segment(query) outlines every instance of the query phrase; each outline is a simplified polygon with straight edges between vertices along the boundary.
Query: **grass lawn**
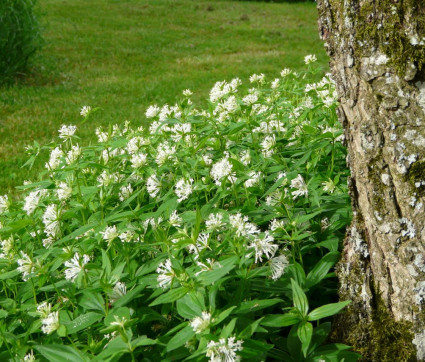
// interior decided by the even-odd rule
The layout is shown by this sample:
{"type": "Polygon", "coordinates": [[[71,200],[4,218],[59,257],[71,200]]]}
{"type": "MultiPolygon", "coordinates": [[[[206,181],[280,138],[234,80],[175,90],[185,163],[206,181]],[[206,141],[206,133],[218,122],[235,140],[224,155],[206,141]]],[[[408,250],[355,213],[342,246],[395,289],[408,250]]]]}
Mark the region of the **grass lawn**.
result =
{"type": "Polygon", "coordinates": [[[36,64],[33,75],[22,84],[0,90],[0,194],[12,192],[15,186],[30,178],[34,181],[43,169],[43,159],[30,171],[19,167],[27,160],[23,147],[36,139],[43,145],[56,137],[58,129],[62,123],[79,125],[82,119],[78,113],[83,104],[101,108],[87,123],[78,127],[82,145],[91,141],[95,129],[98,125],[129,120],[134,123],[141,122],[148,104],[172,103],[182,90],[189,88],[194,92],[193,101],[205,101],[211,88],[216,81],[238,77],[245,81],[253,73],[264,73],[270,77],[277,76],[281,69],[288,67],[296,70],[303,67],[303,56],[314,52],[323,66],[327,68],[327,58],[317,32],[315,3],[278,4],[274,3],[234,1],[172,0],[41,0],[46,45],[36,64]]]}

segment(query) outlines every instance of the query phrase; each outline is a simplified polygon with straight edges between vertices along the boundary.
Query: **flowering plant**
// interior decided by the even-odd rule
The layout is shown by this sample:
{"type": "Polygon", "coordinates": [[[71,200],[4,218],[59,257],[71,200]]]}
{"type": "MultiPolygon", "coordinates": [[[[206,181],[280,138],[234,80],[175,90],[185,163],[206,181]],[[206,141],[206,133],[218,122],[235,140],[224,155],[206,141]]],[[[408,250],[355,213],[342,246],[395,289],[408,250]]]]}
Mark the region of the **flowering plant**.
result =
{"type": "MultiPolygon", "coordinates": [[[[59,131],[59,142],[51,146],[44,179],[21,186],[24,200],[13,201],[6,195],[0,197],[1,274],[0,329],[2,336],[1,355],[33,360],[39,355],[51,360],[67,359],[75,361],[115,361],[121,358],[160,360],[258,361],[267,359],[284,360],[357,360],[357,355],[341,344],[322,345],[331,327],[327,317],[339,312],[347,303],[333,303],[336,295],[336,281],[331,269],[337,261],[345,227],[351,218],[346,182],[345,151],[340,142],[343,136],[335,114],[336,100],[334,86],[329,74],[318,83],[304,85],[314,68],[311,64],[308,72],[297,74],[287,69],[270,83],[263,74],[251,76],[252,89],[242,96],[240,79],[214,84],[207,109],[198,109],[192,103],[190,90],[184,91],[182,99],[173,106],[150,106],[146,112],[149,123],[132,127],[129,122],[96,131],[99,143],[84,147],[78,146],[75,125],[63,125],[59,131]]],[[[28,147],[34,158],[40,147],[28,147]]],[[[87,119],[90,107],[81,113],[87,119]]]]}

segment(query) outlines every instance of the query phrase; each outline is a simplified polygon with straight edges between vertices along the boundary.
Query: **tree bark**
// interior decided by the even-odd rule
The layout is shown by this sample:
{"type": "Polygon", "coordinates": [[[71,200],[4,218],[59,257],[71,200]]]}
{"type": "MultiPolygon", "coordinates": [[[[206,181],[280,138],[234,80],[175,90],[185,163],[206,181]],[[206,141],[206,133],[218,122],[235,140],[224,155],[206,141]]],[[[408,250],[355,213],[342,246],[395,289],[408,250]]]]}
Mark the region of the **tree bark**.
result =
{"type": "Polygon", "coordinates": [[[318,0],[319,30],[331,60],[330,65],[340,100],[338,115],[344,127],[348,150],[347,161],[351,171],[349,183],[353,210],[353,220],[346,237],[342,259],[336,271],[340,280],[340,298],[353,300],[349,310],[338,319],[334,338],[348,343],[363,354],[363,359],[367,361],[406,361],[425,360],[425,107],[425,0],[318,0]]]}

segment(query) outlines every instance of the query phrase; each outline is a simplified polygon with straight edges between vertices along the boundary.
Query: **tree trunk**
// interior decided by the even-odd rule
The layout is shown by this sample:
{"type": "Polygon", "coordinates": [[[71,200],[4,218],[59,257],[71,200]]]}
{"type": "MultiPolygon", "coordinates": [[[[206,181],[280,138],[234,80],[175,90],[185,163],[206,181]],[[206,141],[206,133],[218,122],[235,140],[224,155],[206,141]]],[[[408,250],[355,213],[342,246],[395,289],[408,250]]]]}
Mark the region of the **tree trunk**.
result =
{"type": "Polygon", "coordinates": [[[425,360],[425,154],[425,0],[318,0],[319,30],[331,59],[330,64],[340,100],[339,117],[345,130],[348,152],[348,162],[351,172],[349,183],[354,216],[345,241],[343,256],[337,271],[340,282],[340,298],[352,300],[349,311],[338,319],[334,338],[353,345],[366,361],[408,361],[425,360]]]}

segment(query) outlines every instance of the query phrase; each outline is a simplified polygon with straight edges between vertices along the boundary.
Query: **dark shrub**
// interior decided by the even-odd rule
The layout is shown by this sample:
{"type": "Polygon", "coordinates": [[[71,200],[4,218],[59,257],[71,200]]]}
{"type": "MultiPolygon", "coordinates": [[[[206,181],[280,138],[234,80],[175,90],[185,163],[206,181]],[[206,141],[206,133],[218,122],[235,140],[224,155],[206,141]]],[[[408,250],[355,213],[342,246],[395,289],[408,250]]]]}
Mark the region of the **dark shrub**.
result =
{"type": "Polygon", "coordinates": [[[42,36],[41,38],[39,23],[34,11],[36,0],[0,0],[0,83],[5,83],[10,82],[13,78],[26,72],[30,58],[42,46],[42,36]]]}

